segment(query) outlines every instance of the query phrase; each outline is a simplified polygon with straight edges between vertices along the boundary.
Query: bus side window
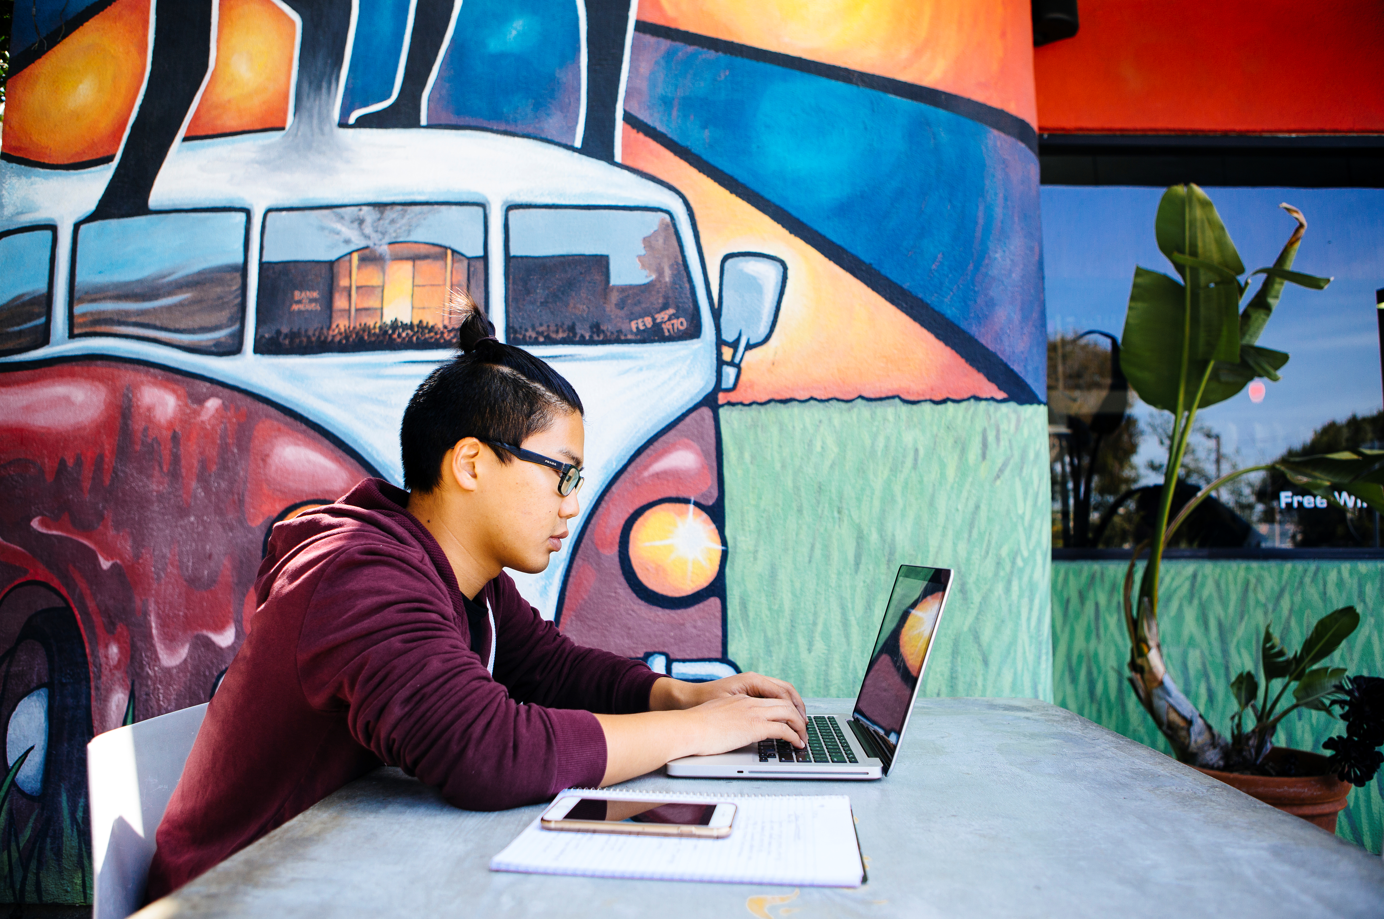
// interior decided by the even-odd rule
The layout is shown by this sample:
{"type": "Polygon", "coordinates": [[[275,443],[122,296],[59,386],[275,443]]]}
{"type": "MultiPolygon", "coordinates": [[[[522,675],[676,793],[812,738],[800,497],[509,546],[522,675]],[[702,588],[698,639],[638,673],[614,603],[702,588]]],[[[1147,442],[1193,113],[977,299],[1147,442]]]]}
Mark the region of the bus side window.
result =
{"type": "Polygon", "coordinates": [[[227,355],[240,351],[244,314],[244,268],[248,213],[238,210],[171,212],[95,221],[79,225],[76,238],[72,320],[72,336],[105,335],[142,339],[200,354],[227,355]]]}
{"type": "Polygon", "coordinates": [[[50,227],[17,230],[0,236],[0,265],[6,266],[0,273],[0,355],[13,354],[35,349],[47,343],[51,310],[51,289],[54,231],[50,227]]]}
{"type": "Polygon", "coordinates": [[[258,294],[255,352],[266,354],[298,354],[452,348],[463,316],[448,306],[453,290],[465,290],[479,303],[485,303],[484,212],[479,205],[372,205],[351,207],[271,211],[266,215],[258,294]]]}
{"type": "Polygon", "coordinates": [[[507,307],[508,341],[523,344],[564,344],[637,343],[696,339],[701,335],[700,316],[677,231],[668,212],[649,208],[515,207],[508,210],[507,307]]]}

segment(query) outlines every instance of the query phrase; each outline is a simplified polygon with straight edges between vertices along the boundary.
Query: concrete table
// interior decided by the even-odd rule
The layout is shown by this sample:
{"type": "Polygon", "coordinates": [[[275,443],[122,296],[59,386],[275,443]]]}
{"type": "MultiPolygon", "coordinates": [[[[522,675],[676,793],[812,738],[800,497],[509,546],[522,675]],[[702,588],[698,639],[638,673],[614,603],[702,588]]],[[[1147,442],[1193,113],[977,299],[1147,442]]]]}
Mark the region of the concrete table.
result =
{"type": "MultiPolygon", "coordinates": [[[[391,916],[732,917],[986,917],[1229,917],[1384,916],[1384,867],[1380,858],[1053,705],[1021,699],[935,699],[919,701],[895,772],[878,783],[674,780],[659,773],[631,782],[628,787],[740,794],[849,793],[870,880],[858,890],[593,879],[489,872],[487,862],[541,812],[541,805],[494,814],[453,810],[433,791],[395,769],[382,769],[348,786],[139,915],[145,919],[175,916],[391,916]]],[[[809,710],[849,710],[850,702],[813,700],[809,710]]]]}

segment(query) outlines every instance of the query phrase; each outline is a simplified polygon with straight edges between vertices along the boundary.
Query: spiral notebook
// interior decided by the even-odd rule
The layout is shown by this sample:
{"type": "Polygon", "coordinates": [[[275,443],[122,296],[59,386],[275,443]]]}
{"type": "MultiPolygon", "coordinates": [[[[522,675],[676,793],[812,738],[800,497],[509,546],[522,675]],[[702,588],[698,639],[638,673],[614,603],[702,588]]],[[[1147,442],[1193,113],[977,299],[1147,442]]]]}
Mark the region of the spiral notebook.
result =
{"type": "Polygon", "coordinates": [[[537,818],[513,842],[491,860],[490,870],[619,878],[846,887],[860,887],[865,874],[848,795],[757,796],[692,794],[675,790],[647,792],[570,789],[557,796],[599,797],[608,800],[673,800],[700,799],[731,802],[738,806],[731,834],[724,839],[674,838],[542,830],[537,818]]]}

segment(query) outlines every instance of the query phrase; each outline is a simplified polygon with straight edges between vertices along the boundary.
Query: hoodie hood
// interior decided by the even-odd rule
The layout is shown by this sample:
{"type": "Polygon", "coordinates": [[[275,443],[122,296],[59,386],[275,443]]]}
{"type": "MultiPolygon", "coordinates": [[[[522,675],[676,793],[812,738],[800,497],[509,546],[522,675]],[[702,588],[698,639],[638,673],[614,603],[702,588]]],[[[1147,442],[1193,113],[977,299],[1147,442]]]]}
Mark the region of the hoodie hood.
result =
{"type": "Polygon", "coordinates": [[[377,530],[381,539],[394,543],[417,545],[431,560],[449,591],[457,592],[458,588],[451,566],[436,539],[406,508],[410,493],[380,478],[364,478],[334,503],[311,509],[291,519],[275,524],[269,538],[266,556],[260,570],[261,578],[291,557],[333,537],[364,528],[377,530]]]}

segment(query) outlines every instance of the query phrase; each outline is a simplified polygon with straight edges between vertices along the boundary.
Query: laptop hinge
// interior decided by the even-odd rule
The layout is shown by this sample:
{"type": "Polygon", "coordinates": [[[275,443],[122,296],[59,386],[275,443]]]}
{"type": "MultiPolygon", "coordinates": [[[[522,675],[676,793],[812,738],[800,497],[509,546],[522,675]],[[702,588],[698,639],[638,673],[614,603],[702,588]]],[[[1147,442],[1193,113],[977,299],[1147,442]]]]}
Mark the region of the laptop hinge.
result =
{"type": "Polygon", "coordinates": [[[863,749],[870,755],[880,760],[884,765],[884,771],[887,773],[892,764],[892,756],[884,745],[875,738],[872,729],[862,723],[853,716],[848,723],[863,749]]]}

